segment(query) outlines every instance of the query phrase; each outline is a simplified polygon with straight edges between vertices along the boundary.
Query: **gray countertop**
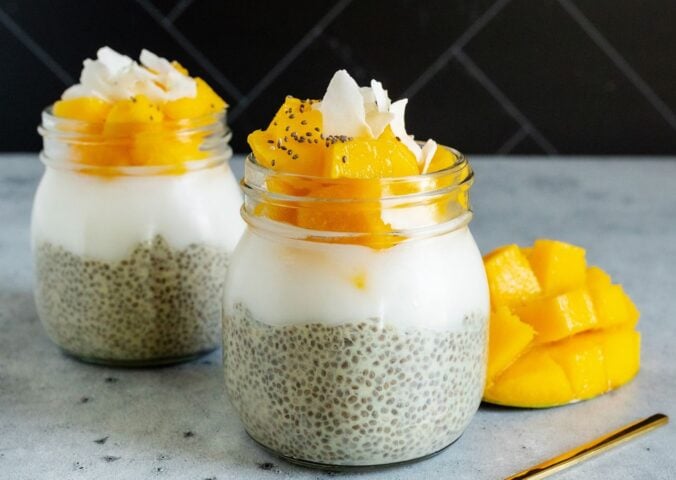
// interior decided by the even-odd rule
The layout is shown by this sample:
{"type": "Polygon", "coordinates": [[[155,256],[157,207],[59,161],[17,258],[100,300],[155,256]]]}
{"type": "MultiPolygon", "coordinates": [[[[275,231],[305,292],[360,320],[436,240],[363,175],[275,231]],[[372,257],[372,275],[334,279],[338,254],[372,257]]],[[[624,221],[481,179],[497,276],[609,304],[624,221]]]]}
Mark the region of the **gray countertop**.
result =
{"type": "MultiPolygon", "coordinates": [[[[131,370],[105,368],[83,364],[63,356],[46,337],[37,318],[32,296],[29,220],[32,199],[42,168],[35,154],[0,156],[0,479],[221,479],[329,478],[329,474],[292,466],[258,449],[247,436],[225,395],[219,352],[185,365],[159,369],[131,370]]],[[[550,410],[517,410],[483,406],[459,442],[432,459],[408,466],[360,475],[367,480],[429,478],[492,479],[506,476],[634,420],[658,412],[676,415],[676,322],[676,160],[616,159],[481,158],[472,161],[478,176],[472,195],[475,214],[472,229],[483,253],[503,243],[529,243],[538,236],[561,239],[587,247],[587,260],[608,270],[625,287],[642,312],[642,369],[631,384],[593,400],[550,410]]],[[[560,479],[676,479],[676,428],[670,425],[559,475],[560,479]]]]}

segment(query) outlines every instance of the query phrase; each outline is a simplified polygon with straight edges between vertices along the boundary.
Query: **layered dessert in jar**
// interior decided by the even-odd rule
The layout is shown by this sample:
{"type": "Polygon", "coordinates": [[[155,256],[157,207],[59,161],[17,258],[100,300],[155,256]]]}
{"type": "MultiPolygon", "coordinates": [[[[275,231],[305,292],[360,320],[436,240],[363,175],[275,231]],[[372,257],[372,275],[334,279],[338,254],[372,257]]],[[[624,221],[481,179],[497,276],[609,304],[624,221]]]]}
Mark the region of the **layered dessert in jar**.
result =
{"type": "Polygon", "coordinates": [[[32,244],[35,266],[35,295],[38,313],[49,336],[66,352],[87,361],[126,365],[150,365],[180,361],[215,349],[220,343],[220,316],[225,277],[230,255],[244,228],[239,212],[241,201],[239,188],[228,163],[231,156],[230,134],[225,122],[227,104],[200,78],[192,78],[180,64],[168,61],[144,50],[137,62],[108,48],[101,48],[96,60],[85,60],[79,84],[67,89],[60,100],[43,112],[40,132],[45,142],[41,157],[46,169],[35,196],[32,220],[32,244]]]}
{"type": "Polygon", "coordinates": [[[245,165],[243,216],[248,225],[232,257],[227,281],[223,324],[225,381],[229,397],[251,437],[264,447],[292,461],[327,468],[379,466],[422,458],[442,450],[461,435],[479,406],[484,384],[489,304],[486,278],[481,257],[468,227],[471,216],[468,193],[474,176],[464,156],[431,140],[420,144],[405,132],[404,115],[406,100],[391,101],[379,81],[362,88],[344,71],[338,71],[332,79],[321,102],[287,97],[267,129],[253,132],[248,138],[252,151],[245,165]]]}

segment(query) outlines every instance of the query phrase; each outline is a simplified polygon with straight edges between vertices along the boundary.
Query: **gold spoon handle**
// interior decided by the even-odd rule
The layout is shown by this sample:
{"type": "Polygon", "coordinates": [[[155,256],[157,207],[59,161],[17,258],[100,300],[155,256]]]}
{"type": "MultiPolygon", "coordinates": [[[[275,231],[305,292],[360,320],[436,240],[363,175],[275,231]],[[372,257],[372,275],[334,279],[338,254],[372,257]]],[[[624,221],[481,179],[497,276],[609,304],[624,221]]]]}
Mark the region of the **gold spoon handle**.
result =
{"type": "Polygon", "coordinates": [[[644,419],[634,422],[573,449],[537,465],[505,478],[505,480],[530,480],[541,479],[572,466],[603,452],[668,423],[669,419],[666,415],[658,413],[644,419]]]}

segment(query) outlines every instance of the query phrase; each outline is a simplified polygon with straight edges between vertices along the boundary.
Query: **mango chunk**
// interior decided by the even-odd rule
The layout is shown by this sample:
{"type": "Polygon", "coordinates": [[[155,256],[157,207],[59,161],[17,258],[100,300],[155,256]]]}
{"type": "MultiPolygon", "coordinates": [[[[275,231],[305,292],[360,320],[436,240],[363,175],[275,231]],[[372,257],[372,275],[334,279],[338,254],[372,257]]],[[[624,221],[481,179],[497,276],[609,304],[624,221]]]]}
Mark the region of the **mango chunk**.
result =
{"type": "Polygon", "coordinates": [[[600,328],[606,328],[626,324],[633,327],[638,322],[640,314],[630,297],[625,293],[621,285],[615,285],[611,284],[611,277],[605,272],[597,267],[590,267],[587,271],[587,276],[586,283],[592,299],[600,328]]]}
{"type": "Polygon", "coordinates": [[[139,95],[126,100],[122,100],[115,103],[108,114],[104,126],[104,134],[112,136],[132,136],[139,132],[146,131],[159,131],[163,120],[164,116],[158,105],[152,102],[144,95],[139,95]]]}
{"type": "Polygon", "coordinates": [[[606,392],[609,388],[606,372],[605,358],[602,347],[594,338],[587,335],[580,334],[552,345],[548,350],[553,358],[564,370],[571,384],[576,400],[589,399],[606,392]]]}
{"type": "Polygon", "coordinates": [[[454,153],[450,150],[440,145],[438,145],[434,155],[427,170],[427,173],[431,173],[443,170],[452,166],[456,163],[457,159],[454,153]]]}
{"type": "Polygon", "coordinates": [[[596,266],[592,266],[587,269],[586,274],[586,285],[591,289],[603,287],[611,284],[611,278],[609,274],[600,268],[596,266]]]}
{"type": "Polygon", "coordinates": [[[289,173],[313,176],[321,176],[324,170],[324,155],[330,143],[322,136],[322,117],[320,112],[312,107],[314,100],[302,100],[288,96],[266,130],[257,130],[248,135],[248,142],[257,161],[265,167],[289,173]]]}
{"type": "Polygon", "coordinates": [[[95,123],[103,123],[112,107],[111,103],[95,97],[82,97],[56,101],[53,107],[53,112],[55,116],[95,123]]]}
{"type": "Polygon", "coordinates": [[[198,77],[195,77],[197,92],[195,97],[189,98],[181,98],[171,101],[165,103],[162,109],[163,113],[169,118],[175,120],[196,118],[220,111],[227,107],[227,103],[219,96],[212,89],[205,81],[198,77]]]}
{"type": "Polygon", "coordinates": [[[553,297],[539,298],[523,306],[516,308],[516,312],[522,320],[532,326],[537,333],[536,342],[541,343],[555,341],[589,329],[595,328],[598,322],[590,296],[585,287],[553,297]]]}
{"type": "Polygon", "coordinates": [[[419,171],[417,160],[412,152],[401,141],[397,140],[389,125],[378,139],[355,139],[348,142],[335,142],[329,147],[323,176],[330,178],[340,178],[373,179],[417,175],[419,171]]]}
{"type": "Polygon", "coordinates": [[[509,367],[484,393],[484,400],[496,404],[501,405],[534,408],[543,408],[567,403],[575,396],[564,369],[552,359],[551,355],[543,348],[537,348],[525,354],[509,367]]]}
{"type": "Polygon", "coordinates": [[[608,390],[623,385],[633,379],[638,372],[640,367],[640,333],[631,327],[625,326],[623,327],[594,332],[587,334],[591,339],[599,344],[603,350],[604,360],[608,382],[608,390]]]}
{"type": "Polygon", "coordinates": [[[526,349],[534,338],[534,331],[531,326],[523,322],[505,306],[499,306],[496,310],[492,312],[490,317],[489,340],[489,354],[486,384],[490,385],[493,379],[513,363],[526,349]]]}
{"type": "Polygon", "coordinates": [[[573,289],[584,286],[586,269],[585,250],[577,246],[555,240],[539,239],[534,242],[529,258],[530,264],[542,289],[544,295],[555,295],[573,289]]]}
{"type": "Polygon", "coordinates": [[[513,306],[520,305],[540,295],[541,291],[538,281],[528,261],[517,245],[508,245],[492,252],[484,257],[484,263],[488,280],[491,297],[491,304],[495,307],[499,305],[513,306]]]}
{"type": "Polygon", "coordinates": [[[633,326],[638,322],[639,316],[639,312],[632,301],[620,285],[609,285],[602,287],[590,288],[590,292],[600,328],[605,328],[625,324],[633,326]]]}

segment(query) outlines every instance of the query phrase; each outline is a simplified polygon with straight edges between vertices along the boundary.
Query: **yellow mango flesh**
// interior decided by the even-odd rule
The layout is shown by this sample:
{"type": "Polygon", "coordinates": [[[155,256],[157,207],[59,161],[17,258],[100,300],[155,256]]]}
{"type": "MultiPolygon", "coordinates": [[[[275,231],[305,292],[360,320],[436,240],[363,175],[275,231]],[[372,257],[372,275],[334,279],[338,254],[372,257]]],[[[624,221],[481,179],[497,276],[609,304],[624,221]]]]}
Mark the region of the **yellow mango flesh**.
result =
{"type": "Polygon", "coordinates": [[[622,325],[635,326],[639,318],[639,312],[631,299],[624,291],[621,285],[612,284],[609,276],[596,267],[588,269],[586,284],[592,299],[600,328],[605,328],[622,325]],[[597,270],[603,272],[598,274],[597,270]]]}
{"type": "Polygon", "coordinates": [[[112,107],[111,103],[95,97],[83,97],[56,101],[53,107],[53,114],[58,117],[79,120],[94,123],[103,123],[106,119],[108,114],[112,107]]]}
{"type": "Polygon", "coordinates": [[[333,178],[372,179],[418,175],[419,169],[416,157],[403,143],[396,139],[389,126],[378,139],[357,139],[347,142],[337,142],[329,147],[325,161],[324,177],[333,178]]]}
{"type": "Polygon", "coordinates": [[[571,337],[548,348],[550,356],[564,369],[576,399],[589,399],[608,391],[608,381],[606,373],[605,359],[602,346],[592,338],[583,334],[571,337]]]}
{"type": "Polygon", "coordinates": [[[555,295],[580,286],[584,284],[586,269],[585,250],[579,247],[555,240],[541,239],[535,241],[528,258],[531,266],[545,295],[555,295]]]}
{"type": "Polygon", "coordinates": [[[527,353],[508,368],[484,393],[484,401],[501,405],[537,408],[553,406],[569,402],[574,395],[572,388],[563,368],[551,358],[550,354],[545,349],[534,349],[527,353]]]}
{"type": "Polygon", "coordinates": [[[288,96],[266,130],[257,130],[248,135],[248,142],[258,163],[268,168],[287,173],[315,176],[321,176],[324,169],[324,155],[328,148],[326,140],[322,138],[322,119],[321,112],[312,108],[313,100],[302,100],[288,96]]]}
{"type": "Polygon", "coordinates": [[[538,298],[525,305],[516,308],[519,317],[535,329],[537,342],[541,343],[555,341],[580,332],[594,328],[598,322],[590,296],[587,290],[582,288],[553,297],[538,298]]]}
{"type": "Polygon", "coordinates": [[[197,95],[193,98],[182,98],[167,102],[162,107],[162,111],[167,118],[175,120],[188,119],[192,119],[219,112],[228,106],[226,102],[217,95],[205,81],[196,76],[195,80],[197,89],[197,95]]]}
{"type": "Polygon", "coordinates": [[[501,373],[515,361],[526,349],[530,345],[534,335],[534,331],[532,327],[524,323],[505,306],[501,306],[491,313],[491,320],[489,332],[489,350],[490,354],[488,359],[486,384],[490,385],[495,377],[501,373]]]}
{"type": "Polygon", "coordinates": [[[427,173],[431,173],[443,170],[450,167],[454,165],[457,159],[454,153],[450,150],[442,146],[438,146],[427,170],[427,173]]]}
{"type": "Polygon", "coordinates": [[[492,306],[504,305],[509,306],[520,305],[540,294],[540,286],[528,261],[517,245],[509,245],[496,250],[484,257],[484,261],[491,297],[492,306]]]}
{"type": "MultiPolygon", "coordinates": [[[[498,300],[491,315],[488,370],[484,401],[502,405],[533,408],[550,407],[595,397],[630,381],[638,372],[640,364],[640,334],[634,329],[640,313],[620,285],[612,284],[610,276],[598,267],[587,267],[584,261],[584,251],[571,245],[546,240],[532,247],[519,248],[521,255],[537,267],[538,278],[548,285],[550,294],[543,291],[521,303],[514,304],[514,297],[490,294],[498,300]],[[534,334],[529,337],[523,325],[532,327],[534,334]],[[560,263],[561,258],[568,258],[569,264],[560,263]],[[561,281],[556,275],[570,276],[561,281]]],[[[495,257],[516,257],[513,245],[507,245],[485,257],[488,272],[488,262],[493,260],[493,277],[510,277],[499,270],[498,264],[510,273],[515,262],[495,262],[495,257]]],[[[498,282],[503,291],[507,290],[498,282]]]]}
{"type": "Polygon", "coordinates": [[[606,372],[610,388],[614,388],[622,385],[628,382],[637,374],[640,367],[640,333],[634,330],[630,327],[625,327],[615,330],[610,330],[604,335],[600,333],[593,334],[600,337],[599,341],[601,342],[605,358],[606,372]]]}
{"type": "MultiPolygon", "coordinates": [[[[52,110],[56,117],[88,121],[85,132],[93,135],[92,141],[71,147],[73,161],[83,165],[81,171],[98,175],[118,175],[120,167],[133,166],[169,166],[162,172],[166,174],[180,174],[186,170],[186,162],[205,158],[206,154],[201,149],[205,134],[198,132],[179,136],[177,122],[203,117],[208,124],[214,120],[206,115],[222,111],[227,105],[201,78],[195,78],[197,93],[194,98],[184,98],[167,102],[152,102],[144,95],[137,95],[128,99],[109,102],[93,97],[85,97],[56,101],[52,110]]],[[[188,71],[176,62],[171,62],[179,72],[188,75],[188,71]]]]}
{"type": "MultiPolygon", "coordinates": [[[[393,228],[382,220],[381,197],[416,193],[418,186],[412,183],[389,186],[387,191],[383,191],[380,179],[420,175],[416,156],[394,135],[389,125],[378,138],[356,138],[323,136],[321,112],[313,108],[314,100],[302,100],[288,96],[266,129],[252,132],[248,137],[248,142],[258,163],[267,168],[288,174],[302,175],[310,178],[270,175],[266,187],[270,192],[298,197],[325,198],[326,202],[305,202],[297,198],[295,202],[268,202],[256,210],[257,214],[310,230],[355,233],[359,235],[322,241],[363,244],[376,248],[385,248],[401,241],[391,234],[393,228]],[[341,199],[351,201],[340,203],[341,199]]],[[[439,209],[437,204],[429,207],[439,209]]]]}

